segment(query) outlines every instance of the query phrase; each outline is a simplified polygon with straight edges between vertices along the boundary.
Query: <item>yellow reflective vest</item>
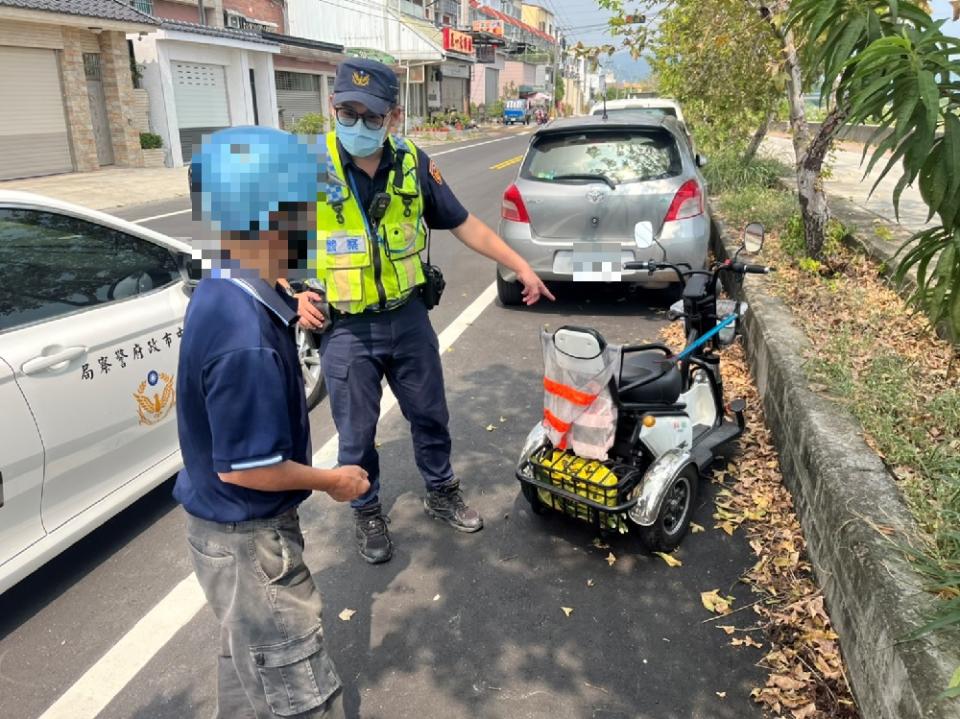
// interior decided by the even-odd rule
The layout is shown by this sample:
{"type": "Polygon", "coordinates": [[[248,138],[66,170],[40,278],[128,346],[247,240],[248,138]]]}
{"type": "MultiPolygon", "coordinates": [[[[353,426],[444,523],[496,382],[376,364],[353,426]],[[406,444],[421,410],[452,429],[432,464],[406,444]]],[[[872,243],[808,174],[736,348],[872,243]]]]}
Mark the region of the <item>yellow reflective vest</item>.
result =
{"type": "Polygon", "coordinates": [[[394,162],[389,173],[386,191],[392,199],[378,227],[372,227],[343,168],[334,131],[326,135],[326,183],[322,181],[317,206],[317,242],[316,271],[318,279],[324,284],[328,302],[339,311],[354,314],[368,309],[387,308],[404,300],[419,285],[425,282],[420,253],[427,247],[427,229],[423,219],[423,202],[417,175],[417,150],[411,141],[391,136],[389,142],[394,154],[394,162]]]}

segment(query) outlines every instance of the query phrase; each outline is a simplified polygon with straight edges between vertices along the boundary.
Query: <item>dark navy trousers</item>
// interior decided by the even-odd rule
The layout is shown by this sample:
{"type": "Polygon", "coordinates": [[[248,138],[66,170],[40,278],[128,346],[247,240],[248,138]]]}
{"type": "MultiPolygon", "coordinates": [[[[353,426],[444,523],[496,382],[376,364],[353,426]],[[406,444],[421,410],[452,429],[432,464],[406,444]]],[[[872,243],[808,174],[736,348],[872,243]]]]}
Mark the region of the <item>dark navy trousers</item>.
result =
{"type": "Polygon", "coordinates": [[[329,331],[321,335],[322,367],[333,417],[339,436],[338,462],[342,465],[359,465],[368,472],[371,486],[367,493],[351,503],[354,508],[365,508],[379,504],[380,468],[375,442],[382,392],[382,378],[386,378],[411,429],[416,463],[429,489],[437,489],[455,480],[450,461],[451,441],[448,425],[449,419],[437,336],[429,320],[427,310],[421,299],[416,297],[402,307],[385,313],[338,317],[329,331]]]}

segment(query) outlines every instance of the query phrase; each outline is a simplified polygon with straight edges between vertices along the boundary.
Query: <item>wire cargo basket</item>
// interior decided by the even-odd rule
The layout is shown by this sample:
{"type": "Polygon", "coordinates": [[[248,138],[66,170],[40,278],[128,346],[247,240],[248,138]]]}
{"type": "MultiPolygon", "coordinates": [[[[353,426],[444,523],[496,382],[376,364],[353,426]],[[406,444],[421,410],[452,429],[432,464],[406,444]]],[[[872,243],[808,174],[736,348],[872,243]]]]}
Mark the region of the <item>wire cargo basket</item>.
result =
{"type": "Polygon", "coordinates": [[[530,459],[534,478],[538,481],[537,494],[543,504],[572,517],[606,529],[626,531],[627,527],[622,517],[621,498],[637,471],[614,463],[586,459],[569,452],[545,446],[533,454],[530,459]],[[575,495],[584,498],[588,503],[577,501],[565,495],[575,495]],[[564,492],[563,496],[541,485],[548,485],[564,492]],[[597,505],[615,508],[615,512],[602,511],[597,505]]]}

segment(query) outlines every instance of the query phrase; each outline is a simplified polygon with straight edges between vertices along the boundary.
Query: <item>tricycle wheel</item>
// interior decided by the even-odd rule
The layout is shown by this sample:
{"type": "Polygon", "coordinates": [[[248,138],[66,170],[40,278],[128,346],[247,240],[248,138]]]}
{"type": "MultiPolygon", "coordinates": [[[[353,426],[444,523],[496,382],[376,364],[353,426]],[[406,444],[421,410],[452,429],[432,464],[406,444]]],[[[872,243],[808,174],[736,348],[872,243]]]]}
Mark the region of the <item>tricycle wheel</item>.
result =
{"type": "Polygon", "coordinates": [[[522,494],[529,504],[532,512],[536,515],[541,516],[546,514],[549,508],[541,501],[535,487],[525,483],[521,483],[521,490],[522,494]]]}
{"type": "Polygon", "coordinates": [[[647,527],[638,527],[641,540],[650,551],[670,552],[677,547],[689,529],[697,493],[699,476],[696,467],[692,465],[686,468],[675,477],[666,492],[657,517],[654,523],[647,527]]]}

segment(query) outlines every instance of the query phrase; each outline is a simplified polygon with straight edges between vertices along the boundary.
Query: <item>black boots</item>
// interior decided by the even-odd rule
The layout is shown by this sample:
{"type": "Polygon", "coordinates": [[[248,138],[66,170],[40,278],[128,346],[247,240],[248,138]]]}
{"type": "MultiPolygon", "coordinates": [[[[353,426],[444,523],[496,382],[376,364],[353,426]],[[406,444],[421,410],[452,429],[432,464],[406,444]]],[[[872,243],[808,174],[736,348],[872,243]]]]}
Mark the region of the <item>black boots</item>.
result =
{"type": "Polygon", "coordinates": [[[355,511],[356,525],[356,539],[360,555],[368,562],[372,564],[387,562],[392,556],[392,544],[387,526],[388,518],[384,516],[379,505],[355,511]]]}
{"type": "Polygon", "coordinates": [[[483,528],[483,520],[477,511],[468,507],[465,503],[458,482],[435,491],[429,491],[424,500],[425,511],[430,515],[445,522],[459,531],[471,533],[478,531],[483,528]]]}

